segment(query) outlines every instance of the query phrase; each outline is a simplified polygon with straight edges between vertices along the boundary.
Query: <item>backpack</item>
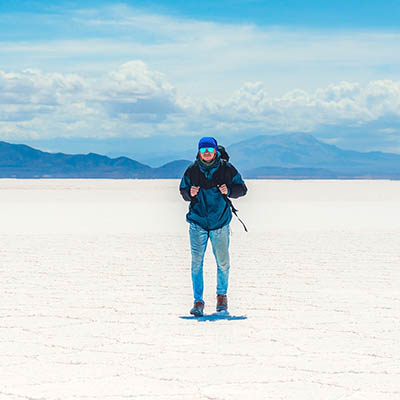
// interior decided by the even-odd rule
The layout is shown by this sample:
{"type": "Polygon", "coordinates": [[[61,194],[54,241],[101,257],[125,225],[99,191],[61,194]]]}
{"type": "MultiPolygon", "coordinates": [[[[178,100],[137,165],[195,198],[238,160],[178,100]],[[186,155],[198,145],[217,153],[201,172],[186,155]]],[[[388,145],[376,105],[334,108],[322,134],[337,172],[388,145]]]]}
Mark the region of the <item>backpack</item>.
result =
{"type": "MultiPolygon", "coordinates": [[[[221,167],[219,168],[217,176],[214,175],[211,181],[207,181],[204,176],[200,173],[200,169],[197,168],[195,181],[195,186],[199,186],[205,188],[210,188],[214,186],[218,187],[223,184],[222,179],[224,175],[225,168],[230,158],[230,157],[223,145],[218,145],[218,149],[217,149],[220,154],[221,158],[221,167]]],[[[248,232],[247,228],[244,223],[237,214],[238,211],[234,206],[231,200],[226,196],[228,195],[223,195],[224,198],[228,205],[230,206],[233,213],[238,219],[243,226],[245,231],[248,232]]]]}
{"type": "Polygon", "coordinates": [[[218,145],[218,149],[217,149],[221,156],[221,159],[226,161],[227,162],[229,161],[230,157],[223,145],[218,145]]]}

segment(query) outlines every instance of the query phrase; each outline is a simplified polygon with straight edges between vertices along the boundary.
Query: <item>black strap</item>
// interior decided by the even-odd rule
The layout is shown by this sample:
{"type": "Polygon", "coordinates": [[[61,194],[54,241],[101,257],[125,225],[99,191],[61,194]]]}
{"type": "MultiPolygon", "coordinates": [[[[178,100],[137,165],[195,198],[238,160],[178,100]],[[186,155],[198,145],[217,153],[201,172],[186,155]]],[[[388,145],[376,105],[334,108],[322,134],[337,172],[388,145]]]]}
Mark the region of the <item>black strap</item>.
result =
{"type": "MultiPolygon", "coordinates": [[[[221,159],[221,166],[214,174],[211,180],[207,180],[202,172],[201,174],[200,168],[197,163],[193,166],[192,177],[191,175],[193,186],[199,186],[205,189],[209,189],[209,188],[217,186],[218,187],[222,185],[224,180],[225,175],[226,161],[221,159]]],[[[237,214],[238,211],[234,206],[231,200],[226,196],[228,195],[223,195],[225,200],[231,208],[231,209],[234,214],[238,219],[243,226],[245,231],[248,232],[248,230],[244,223],[237,214]]],[[[192,200],[193,203],[197,201],[197,197],[192,200]]]]}
{"type": "Polygon", "coordinates": [[[225,195],[224,196],[224,197],[227,202],[230,206],[234,214],[238,219],[243,226],[245,231],[248,232],[248,230],[244,223],[239,217],[237,214],[238,210],[234,206],[231,200],[225,195]]]}

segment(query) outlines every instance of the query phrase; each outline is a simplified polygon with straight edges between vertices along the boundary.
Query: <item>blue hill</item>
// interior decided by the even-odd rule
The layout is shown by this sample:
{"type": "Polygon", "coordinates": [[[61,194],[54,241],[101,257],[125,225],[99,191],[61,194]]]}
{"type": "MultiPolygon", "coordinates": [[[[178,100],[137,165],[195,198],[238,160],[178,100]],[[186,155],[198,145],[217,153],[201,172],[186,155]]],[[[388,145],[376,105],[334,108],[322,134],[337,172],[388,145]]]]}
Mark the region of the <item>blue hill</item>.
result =
{"type": "MultiPolygon", "coordinates": [[[[264,167],[275,167],[289,169],[298,168],[317,169],[311,172],[320,176],[321,169],[330,171],[338,176],[361,177],[400,177],[400,155],[380,152],[360,152],[340,149],[336,146],[321,142],[308,134],[286,134],[271,136],[259,136],[228,146],[229,153],[240,170],[247,171],[251,175],[256,174],[256,169],[264,167]]],[[[326,172],[322,172],[322,177],[326,172]]]]}
{"type": "MultiPolygon", "coordinates": [[[[241,172],[244,178],[263,179],[355,179],[400,179],[400,155],[380,152],[371,152],[365,153],[341,149],[333,145],[321,142],[308,134],[284,134],[272,136],[258,136],[232,145],[227,148],[232,162],[241,172]]],[[[154,168],[127,157],[112,158],[94,153],[74,155],[44,152],[22,144],[12,144],[0,141],[0,177],[5,178],[101,178],[122,179],[126,178],[137,179],[179,179],[191,161],[185,160],[172,161],[158,168],[154,168]]]]}

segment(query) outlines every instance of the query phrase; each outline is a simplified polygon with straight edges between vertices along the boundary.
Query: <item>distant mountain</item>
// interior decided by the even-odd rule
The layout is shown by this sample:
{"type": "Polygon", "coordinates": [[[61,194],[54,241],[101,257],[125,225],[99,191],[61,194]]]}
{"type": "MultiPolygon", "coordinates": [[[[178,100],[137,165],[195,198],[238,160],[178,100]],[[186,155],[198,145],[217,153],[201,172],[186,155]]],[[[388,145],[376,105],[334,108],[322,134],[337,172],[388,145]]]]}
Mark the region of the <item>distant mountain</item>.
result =
{"type": "MultiPolygon", "coordinates": [[[[244,178],[261,179],[354,179],[400,179],[400,155],[380,152],[371,152],[365,153],[346,150],[322,142],[307,134],[284,134],[273,136],[258,136],[226,147],[232,162],[238,169],[244,178]]],[[[100,178],[169,179],[179,179],[191,161],[185,160],[171,161],[160,167],[154,168],[127,157],[112,158],[94,153],[83,155],[70,155],[62,153],[51,153],[40,151],[25,145],[10,144],[0,141],[0,177],[17,178],[100,178]]]]}
{"type": "Polygon", "coordinates": [[[5,142],[0,142],[0,177],[31,178],[149,178],[174,178],[182,175],[190,161],[177,161],[169,163],[159,168],[153,168],[126,157],[111,158],[93,153],[85,155],[71,155],[60,153],[54,154],[40,151],[25,145],[10,144],[5,142]]]}
{"type": "Polygon", "coordinates": [[[282,134],[274,136],[258,136],[232,145],[227,148],[233,162],[240,170],[255,173],[255,169],[262,167],[301,168],[308,168],[327,169],[339,175],[365,176],[374,177],[391,176],[400,177],[400,155],[380,152],[372,152],[364,153],[355,151],[343,150],[335,146],[319,141],[309,134],[282,134]]]}
{"type": "Polygon", "coordinates": [[[271,167],[260,167],[254,169],[248,170],[243,173],[243,176],[248,179],[348,179],[349,175],[342,174],[332,171],[326,169],[316,168],[293,168],[271,167]]]}
{"type": "Polygon", "coordinates": [[[152,168],[152,178],[163,179],[161,178],[172,179],[181,179],[186,169],[191,162],[187,160],[176,160],[178,161],[173,161],[162,166],[158,168],[152,168]]]}
{"type": "Polygon", "coordinates": [[[105,154],[107,156],[111,158],[116,158],[122,156],[134,159],[139,162],[154,168],[157,168],[166,164],[173,162],[172,160],[188,160],[196,158],[196,146],[194,149],[181,151],[177,150],[157,153],[153,151],[152,153],[142,153],[136,154],[133,152],[109,152],[105,154]]]}

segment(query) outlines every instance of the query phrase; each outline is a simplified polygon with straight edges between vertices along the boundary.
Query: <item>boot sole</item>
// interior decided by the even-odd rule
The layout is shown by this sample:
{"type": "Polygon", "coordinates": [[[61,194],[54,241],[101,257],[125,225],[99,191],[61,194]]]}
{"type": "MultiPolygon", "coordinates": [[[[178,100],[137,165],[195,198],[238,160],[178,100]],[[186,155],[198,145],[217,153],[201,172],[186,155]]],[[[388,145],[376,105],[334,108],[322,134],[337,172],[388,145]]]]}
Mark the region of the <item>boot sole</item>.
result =
{"type": "Polygon", "coordinates": [[[203,313],[204,312],[199,309],[196,310],[192,310],[191,309],[190,314],[196,317],[200,317],[204,315],[203,313]]]}

